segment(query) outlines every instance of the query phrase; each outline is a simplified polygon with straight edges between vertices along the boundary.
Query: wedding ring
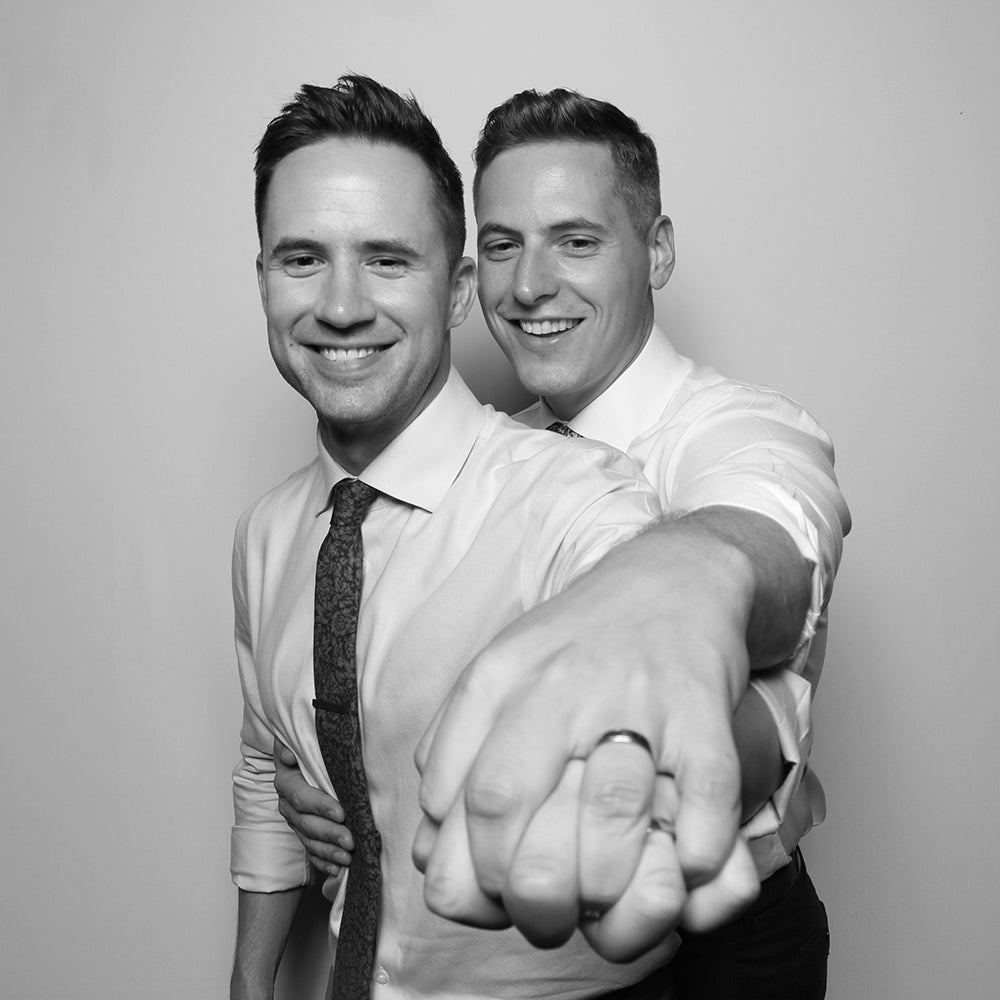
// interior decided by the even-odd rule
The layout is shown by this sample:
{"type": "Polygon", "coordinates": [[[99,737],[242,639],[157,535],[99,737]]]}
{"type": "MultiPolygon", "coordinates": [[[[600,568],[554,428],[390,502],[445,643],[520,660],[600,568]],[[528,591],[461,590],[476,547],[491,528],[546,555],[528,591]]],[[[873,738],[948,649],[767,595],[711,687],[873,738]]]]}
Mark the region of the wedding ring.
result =
{"type": "Polygon", "coordinates": [[[675,825],[673,821],[662,817],[652,816],[646,830],[647,835],[656,831],[662,832],[673,838],[675,835],[675,825]]]}
{"type": "Polygon", "coordinates": [[[580,911],[579,923],[593,923],[599,921],[607,910],[595,907],[587,907],[580,911]]]}
{"type": "Polygon", "coordinates": [[[596,742],[594,749],[604,744],[610,743],[617,744],[631,744],[639,746],[652,756],[652,749],[648,740],[641,734],[635,731],[627,729],[607,730],[596,742]]]}

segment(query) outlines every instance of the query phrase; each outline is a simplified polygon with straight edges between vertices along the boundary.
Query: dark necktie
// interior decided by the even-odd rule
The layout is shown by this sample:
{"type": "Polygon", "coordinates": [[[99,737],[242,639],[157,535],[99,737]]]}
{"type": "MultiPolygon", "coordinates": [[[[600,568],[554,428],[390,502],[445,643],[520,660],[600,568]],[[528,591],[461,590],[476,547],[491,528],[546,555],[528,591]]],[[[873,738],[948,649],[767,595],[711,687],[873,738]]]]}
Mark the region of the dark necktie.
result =
{"type": "Polygon", "coordinates": [[[332,997],[336,1000],[364,1000],[369,997],[374,963],[380,889],[381,836],[375,825],[368,793],[360,735],[356,659],[356,639],[363,570],[362,522],[378,491],[357,480],[347,479],[333,487],[331,527],[322,544],[317,561],[314,620],[314,667],[316,723],[320,748],[335,792],[343,807],[355,844],[346,887],[344,908],[334,967],[332,997]]]}
{"type": "Polygon", "coordinates": [[[556,421],[547,426],[546,430],[554,432],[570,438],[578,438],[583,436],[561,421],[556,421]]]}

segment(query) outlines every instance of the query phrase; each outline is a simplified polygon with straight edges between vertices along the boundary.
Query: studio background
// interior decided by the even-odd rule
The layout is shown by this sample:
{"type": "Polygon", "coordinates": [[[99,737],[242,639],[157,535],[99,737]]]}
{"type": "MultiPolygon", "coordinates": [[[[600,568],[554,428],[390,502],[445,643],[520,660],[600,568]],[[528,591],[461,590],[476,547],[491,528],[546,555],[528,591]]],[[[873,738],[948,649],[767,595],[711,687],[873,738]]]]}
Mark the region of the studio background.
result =
{"type": "MultiPolygon", "coordinates": [[[[254,276],[251,152],[267,121],[303,81],[330,83],[343,71],[363,72],[418,96],[471,181],[471,149],[486,111],[520,88],[566,85],[620,104],[655,137],[662,161],[664,204],[677,229],[678,268],[657,301],[658,317],[680,350],[735,377],[774,385],[805,403],[838,444],[838,472],[855,519],[832,604],[831,639],[816,710],[814,762],[826,785],[830,818],[805,840],[805,856],[831,916],[830,1000],[995,996],[998,973],[997,761],[998,466],[996,386],[1000,258],[1000,9],[990,2],[580,2],[268,3],[43,2],[5,5],[0,51],[3,515],[2,682],[3,835],[0,856],[0,994],[13,1000],[218,998],[227,994],[237,895],[229,879],[230,771],[236,759],[240,701],[231,633],[230,544],[240,510],[312,456],[314,418],[271,365],[254,276]]],[[[475,390],[500,406],[523,402],[477,314],[455,333],[455,359],[475,390]]],[[[323,950],[316,920],[303,922],[294,946],[305,961],[323,950]]],[[[322,969],[283,993],[307,1000],[322,969]]]]}

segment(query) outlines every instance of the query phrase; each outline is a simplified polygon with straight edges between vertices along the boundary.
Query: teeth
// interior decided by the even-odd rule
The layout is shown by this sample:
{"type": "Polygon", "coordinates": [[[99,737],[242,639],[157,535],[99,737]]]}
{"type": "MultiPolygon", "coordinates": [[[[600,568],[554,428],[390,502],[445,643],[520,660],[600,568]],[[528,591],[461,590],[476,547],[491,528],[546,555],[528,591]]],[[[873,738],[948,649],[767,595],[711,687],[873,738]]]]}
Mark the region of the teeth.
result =
{"type": "Polygon", "coordinates": [[[522,331],[534,336],[545,336],[566,331],[578,325],[581,320],[577,319],[557,319],[553,320],[533,321],[518,321],[522,331]]]}
{"type": "Polygon", "coordinates": [[[363,358],[376,353],[377,348],[323,348],[319,353],[326,359],[336,362],[342,362],[354,359],[363,358]]]}

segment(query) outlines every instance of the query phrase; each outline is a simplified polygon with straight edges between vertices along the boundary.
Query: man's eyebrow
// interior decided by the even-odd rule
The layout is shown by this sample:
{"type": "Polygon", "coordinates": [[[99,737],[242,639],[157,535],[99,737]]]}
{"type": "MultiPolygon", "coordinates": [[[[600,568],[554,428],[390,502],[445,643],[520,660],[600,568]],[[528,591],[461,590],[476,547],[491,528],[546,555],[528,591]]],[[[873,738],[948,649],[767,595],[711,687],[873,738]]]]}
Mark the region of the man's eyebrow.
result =
{"type": "Polygon", "coordinates": [[[401,239],[388,238],[383,239],[363,241],[358,247],[364,254],[383,254],[389,256],[400,256],[412,259],[422,259],[425,255],[411,244],[401,239]]]}
{"type": "Polygon", "coordinates": [[[478,229],[478,239],[498,235],[507,235],[515,232],[514,227],[508,226],[496,221],[487,221],[478,229]]]}
{"type": "MultiPolygon", "coordinates": [[[[354,249],[365,255],[378,254],[389,256],[399,256],[414,260],[423,259],[424,254],[411,244],[401,239],[386,238],[361,241],[354,249]]],[[[275,259],[290,253],[304,253],[324,256],[327,251],[323,243],[308,237],[284,237],[275,244],[270,253],[270,259],[275,259]]]]}
{"type": "MultiPolygon", "coordinates": [[[[606,232],[606,227],[585,217],[580,216],[557,221],[546,227],[546,233],[553,234],[559,234],[570,231],[595,233],[602,234],[606,232]]],[[[517,232],[515,227],[491,220],[486,222],[479,228],[478,235],[479,239],[500,235],[510,235],[517,232]]]]}
{"type": "Polygon", "coordinates": [[[273,246],[269,256],[273,259],[292,252],[301,252],[315,254],[322,254],[322,246],[318,241],[305,237],[284,237],[273,246]]]}
{"type": "Polygon", "coordinates": [[[602,233],[606,232],[606,227],[597,222],[581,216],[558,221],[549,226],[547,231],[559,233],[569,231],[582,231],[596,233],[602,233]]]}

